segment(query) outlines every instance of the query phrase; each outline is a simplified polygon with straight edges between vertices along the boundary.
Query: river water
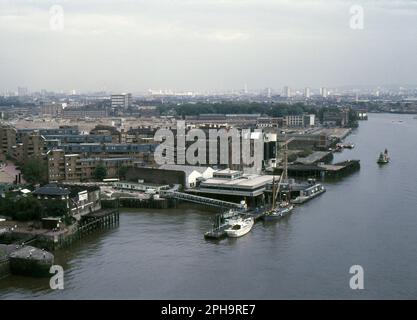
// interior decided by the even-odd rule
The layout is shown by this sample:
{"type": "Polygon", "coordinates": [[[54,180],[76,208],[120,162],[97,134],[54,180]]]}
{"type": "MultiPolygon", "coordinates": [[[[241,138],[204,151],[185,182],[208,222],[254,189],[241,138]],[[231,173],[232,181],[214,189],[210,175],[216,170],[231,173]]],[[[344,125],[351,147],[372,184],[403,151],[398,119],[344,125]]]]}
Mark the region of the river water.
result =
{"type": "Polygon", "coordinates": [[[417,298],[417,120],[408,115],[371,114],[368,121],[360,122],[360,127],[346,140],[355,143],[355,148],[336,155],[335,160],[361,159],[361,170],[339,181],[326,184],[327,193],[295,209],[293,214],[278,223],[257,223],[249,234],[241,238],[212,242],[204,240],[203,234],[210,226],[209,220],[216,212],[189,205],[173,210],[146,210],[121,212],[119,227],[94,234],[69,249],[56,253],[56,262],[65,268],[65,289],[56,291],[49,289],[49,279],[35,279],[13,276],[0,280],[0,298],[71,299],[125,298],[152,299],[293,299],[312,299],[417,298]],[[351,265],[361,265],[364,270],[364,290],[352,290],[349,285],[351,265]],[[390,164],[379,168],[375,158],[387,147],[392,159],[390,164]]]}

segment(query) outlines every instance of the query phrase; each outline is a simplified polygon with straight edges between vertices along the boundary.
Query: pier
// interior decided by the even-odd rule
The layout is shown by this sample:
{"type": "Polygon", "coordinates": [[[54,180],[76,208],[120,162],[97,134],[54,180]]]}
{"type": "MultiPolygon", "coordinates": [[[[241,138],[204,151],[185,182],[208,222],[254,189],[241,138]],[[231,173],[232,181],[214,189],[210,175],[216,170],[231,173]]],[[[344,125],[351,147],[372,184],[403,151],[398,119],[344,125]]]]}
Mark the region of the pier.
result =
{"type": "Polygon", "coordinates": [[[348,160],[346,161],[341,162],[334,164],[322,164],[319,166],[325,170],[325,175],[328,177],[342,176],[351,173],[360,169],[360,160],[348,160]]]}
{"type": "Polygon", "coordinates": [[[326,164],[322,163],[316,164],[294,164],[288,165],[288,174],[292,177],[310,178],[313,177],[317,178],[334,177],[340,177],[351,173],[360,169],[360,160],[348,160],[333,164],[326,164]]]}
{"type": "Polygon", "coordinates": [[[176,191],[165,190],[161,190],[160,195],[161,197],[170,198],[174,198],[180,200],[191,202],[207,206],[215,207],[225,209],[225,208],[236,209],[242,209],[243,205],[239,203],[230,202],[211,198],[194,195],[180,192],[176,191]]]}
{"type": "Polygon", "coordinates": [[[10,266],[10,271],[12,274],[29,276],[38,277],[46,277],[50,276],[49,272],[50,268],[54,263],[54,256],[50,252],[43,250],[30,246],[24,246],[9,254],[10,266]]]}
{"type": "Polygon", "coordinates": [[[54,262],[54,256],[50,252],[30,246],[22,245],[0,245],[0,279],[11,274],[38,277],[50,276],[49,271],[54,262]]]}
{"type": "Polygon", "coordinates": [[[99,230],[105,229],[117,226],[119,223],[119,213],[118,209],[103,209],[92,213],[85,215],[74,229],[67,232],[62,232],[58,233],[50,232],[38,236],[36,240],[36,245],[39,247],[46,248],[49,250],[55,250],[68,247],[75,242],[90,234],[99,230]]]}
{"type": "Polygon", "coordinates": [[[306,157],[298,157],[295,162],[295,163],[299,164],[308,165],[316,164],[320,162],[329,162],[334,159],[333,158],[333,154],[330,152],[320,151],[316,151],[306,157]]]}

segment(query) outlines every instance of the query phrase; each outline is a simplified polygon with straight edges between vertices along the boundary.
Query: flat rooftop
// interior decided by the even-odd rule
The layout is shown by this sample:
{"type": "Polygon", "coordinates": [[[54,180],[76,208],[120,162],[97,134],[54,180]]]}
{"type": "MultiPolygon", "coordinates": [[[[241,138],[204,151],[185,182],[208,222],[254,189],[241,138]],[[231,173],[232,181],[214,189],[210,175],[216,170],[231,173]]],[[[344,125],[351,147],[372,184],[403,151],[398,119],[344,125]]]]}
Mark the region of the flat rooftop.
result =
{"type": "Polygon", "coordinates": [[[244,189],[254,189],[265,186],[273,180],[273,175],[246,175],[246,174],[238,178],[229,180],[230,179],[216,178],[211,178],[201,183],[200,188],[211,187],[216,187],[219,189],[229,189],[233,188],[244,189]]]}
{"type": "Polygon", "coordinates": [[[300,157],[296,159],[296,163],[307,164],[312,164],[320,161],[329,155],[331,152],[320,151],[316,151],[306,157],[300,157]]]}
{"type": "Polygon", "coordinates": [[[219,174],[224,174],[226,175],[239,173],[241,171],[226,169],[222,169],[224,170],[219,170],[214,173],[219,174]]]}

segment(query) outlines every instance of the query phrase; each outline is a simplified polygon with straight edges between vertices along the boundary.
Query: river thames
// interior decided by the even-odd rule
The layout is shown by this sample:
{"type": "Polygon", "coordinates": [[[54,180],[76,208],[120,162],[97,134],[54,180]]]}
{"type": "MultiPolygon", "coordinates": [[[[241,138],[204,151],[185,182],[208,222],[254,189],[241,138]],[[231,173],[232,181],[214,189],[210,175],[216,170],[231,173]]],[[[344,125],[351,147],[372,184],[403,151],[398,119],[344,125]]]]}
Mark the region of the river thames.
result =
{"type": "Polygon", "coordinates": [[[239,239],[226,239],[215,242],[204,240],[203,235],[210,226],[210,218],[215,214],[215,210],[204,210],[196,206],[184,205],[174,210],[137,210],[121,211],[119,227],[91,235],[69,249],[56,252],[56,264],[61,264],[65,271],[65,290],[53,290],[49,289],[49,279],[36,279],[12,276],[0,280],[0,298],[65,299],[346,299],[408,299],[417,298],[417,123],[412,115],[370,114],[369,120],[360,122],[360,126],[345,140],[355,144],[355,148],[335,155],[335,161],[361,159],[361,170],[343,179],[333,182],[325,182],[327,193],[295,209],[293,214],[277,223],[257,223],[249,234],[239,239]],[[361,265],[364,270],[364,290],[352,290],[349,285],[351,265],[361,265]],[[377,156],[386,148],[390,151],[391,163],[381,167],[376,164],[377,156]]]}

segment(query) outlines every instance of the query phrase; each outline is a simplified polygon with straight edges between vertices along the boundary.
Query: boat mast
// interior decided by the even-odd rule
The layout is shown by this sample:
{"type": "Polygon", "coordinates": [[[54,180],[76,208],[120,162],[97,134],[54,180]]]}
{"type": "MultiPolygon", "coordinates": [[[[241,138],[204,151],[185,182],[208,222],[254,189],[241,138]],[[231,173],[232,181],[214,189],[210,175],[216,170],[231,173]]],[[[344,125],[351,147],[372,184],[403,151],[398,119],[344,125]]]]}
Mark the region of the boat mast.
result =
{"type": "Polygon", "coordinates": [[[282,175],[283,177],[283,181],[287,181],[288,179],[288,145],[286,133],[285,131],[285,138],[284,155],[284,166],[282,175]]]}
{"type": "Polygon", "coordinates": [[[280,187],[282,180],[282,175],[281,173],[279,180],[277,182],[277,186],[275,190],[274,189],[274,193],[273,200],[274,198],[273,208],[275,208],[276,204],[276,200],[277,200],[280,188],[280,187]]]}
{"type": "Polygon", "coordinates": [[[284,140],[284,157],[283,162],[282,181],[284,182],[288,182],[288,144],[295,140],[295,138],[293,137],[287,140],[287,134],[285,131],[284,140]]]}

